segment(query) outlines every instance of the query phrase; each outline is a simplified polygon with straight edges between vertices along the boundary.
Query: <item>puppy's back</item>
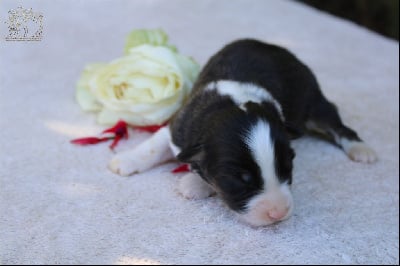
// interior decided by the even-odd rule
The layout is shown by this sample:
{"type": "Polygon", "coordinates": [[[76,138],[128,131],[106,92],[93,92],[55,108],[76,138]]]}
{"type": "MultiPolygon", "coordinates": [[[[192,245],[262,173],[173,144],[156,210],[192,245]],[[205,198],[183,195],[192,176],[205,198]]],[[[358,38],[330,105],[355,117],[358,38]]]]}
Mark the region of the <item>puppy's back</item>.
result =
{"type": "Polygon", "coordinates": [[[210,59],[200,74],[193,90],[201,89],[207,84],[214,81],[223,80],[231,80],[246,83],[252,83],[268,89],[274,96],[278,96],[284,90],[290,89],[292,90],[299,86],[304,90],[311,86],[314,87],[316,82],[315,78],[307,66],[306,66],[291,53],[287,50],[281,47],[251,39],[244,39],[230,43],[212,57],[210,59]]]}

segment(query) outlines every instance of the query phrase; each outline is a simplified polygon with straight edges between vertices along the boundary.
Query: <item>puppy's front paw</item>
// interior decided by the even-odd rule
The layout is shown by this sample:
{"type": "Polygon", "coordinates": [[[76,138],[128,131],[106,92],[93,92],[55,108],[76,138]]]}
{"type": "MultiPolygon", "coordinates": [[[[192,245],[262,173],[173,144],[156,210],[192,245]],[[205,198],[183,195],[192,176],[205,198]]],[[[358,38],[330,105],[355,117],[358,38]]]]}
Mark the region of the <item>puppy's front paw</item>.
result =
{"type": "Polygon", "coordinates": [[[108,167],[111,171],[119,175],[124,176],[128,176],[132,174],[140,172],[140,171],[139,167],[135,165],[135,161],[134,163],[131,159],[129,159],[124,156],[117,155],[109,162],[108,167]]]}
{"type": "Polygon", "coordinates": [[[376,161],[377,161],[377,156],[375,152],[367,145],[363,142],[354,142],[350,144],[347,150],[347,153],[350,159],[357,162],[366,163],[372,163],[376,161]]]}
{"type": "Polygon", "coordinates": [[[178,188],[179,192],[186,198],[189,199],[203,199],[208,197],[213,194],[213,190],[206,182],[201,179],[201,177],[194,173],[189,173],[181,178],[178,188]]]}

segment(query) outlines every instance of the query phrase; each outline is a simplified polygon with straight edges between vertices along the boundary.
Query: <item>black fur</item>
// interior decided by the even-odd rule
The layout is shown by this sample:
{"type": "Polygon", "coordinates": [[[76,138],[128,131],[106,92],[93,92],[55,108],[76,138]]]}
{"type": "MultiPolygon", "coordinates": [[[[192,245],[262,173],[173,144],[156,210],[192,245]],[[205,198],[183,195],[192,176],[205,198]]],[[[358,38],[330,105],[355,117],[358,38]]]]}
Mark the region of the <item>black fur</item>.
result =
{"type": "Polygon", "coordinates": [[[248,130],[260,120],[264,120],[269,123],[275,150],[275,171],[281,182],[291,182],[292,176],[292,161],[294,153],[290,146],[290,138],[298,137],[306,132],[306,121],[312,121],[325,130],[328,136],[332,131],[351,140],[359,140],[356,133],[343,125],[334,105],[325,99],[311,70],[286,49],[254,40],[245,39],[234,42],[226,46],[211,58],[200,74],[190,97],[186,103],[174,117],[170,124],[173,143],[182,150],[177,159],[191,164],[193,170],[199,173],[201,177],[213,186],[231,208],[237,211],[243,210],[246,202],[262,188],[263,180],[260,175],[260,168],[253,159],[244,139],[248,130]],[[227,96],[221,96],[214,91],[207,91],[203,90],[208,84],[220,80],[229,80],[246,83],[252,83],[266,89],[281,105],[285,121],[282,121],[275,106],[269,102],[264,102],[260,104],[249,102],[245,105],[246,111],[241,109],[227,96]]]}

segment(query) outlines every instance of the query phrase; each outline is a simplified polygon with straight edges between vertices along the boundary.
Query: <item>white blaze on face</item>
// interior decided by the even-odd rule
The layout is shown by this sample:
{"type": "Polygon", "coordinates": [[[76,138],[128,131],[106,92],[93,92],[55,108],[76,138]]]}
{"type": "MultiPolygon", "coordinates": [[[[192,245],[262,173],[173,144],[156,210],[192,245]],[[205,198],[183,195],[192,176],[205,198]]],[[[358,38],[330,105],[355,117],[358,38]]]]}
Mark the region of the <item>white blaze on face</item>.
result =
{"type": "Polygon", "coordinates": [[[282,184],[280,183],[275,170],[275,160],[274,145],[270,133],[270,125],[265,121],[259,120],[249,131],[249,133],[246,139],[246,143],[251,151],[254,159],[260,168],[264,184],[263,191],[259,194],[250,199],[247,205],[247,210],[243,213],[239,214],[240,218],[251,225],[256,226],[262,226],[286,219],[290,216],[293,208],[293,202],[291,193],[288,185],[286,182],[282,184]]]}

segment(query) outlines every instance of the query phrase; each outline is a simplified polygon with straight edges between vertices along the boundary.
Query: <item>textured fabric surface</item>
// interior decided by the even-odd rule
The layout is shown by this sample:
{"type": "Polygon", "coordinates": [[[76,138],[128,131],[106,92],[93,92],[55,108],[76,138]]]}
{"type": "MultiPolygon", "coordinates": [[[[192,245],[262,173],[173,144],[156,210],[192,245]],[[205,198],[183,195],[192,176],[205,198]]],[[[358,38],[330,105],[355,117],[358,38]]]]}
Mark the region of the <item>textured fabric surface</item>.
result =
{"type": "MultiPolygon", "coordinates": [[[[0,182],[0,264],[7,264],[188,264],[366,264],[399,264],[399,44],[348,22],[291,1],[236,0],[202,1],[169,0],[123,1],[7,1],[0,2],[0,182]],[[325,142],[307,136],[292,143],[295,150],[293,195],[295,206],[294,214],[289,220],[269,227],[254,229],[237,221],[234,214],[216,197],[195,201],[183,200],[175,190],[180,176],[169,173],[178,164],[168,163],[145,173],[126,178],[114,175],[105,167],[113,155],[106,142],[89,148],[70,145],[69,139],[96,134],[105,128],[95,124],[95,115],[82,112],[74,99],[75,85],[86,63],[108,61],[122,55],[125,36],[132,28],[163,28],[181,53],[192,56],[201,64],[226,43],[238,38],[251,37],[286,46],[313,69],[327,97],[338,105],[343,121],[359,132],[360,136],[377,151],[379,162],[369,165],[354,163],[339,149],[325,142]],[[44,13],[43,39],[39,41],[5,42],[7,11],[20,5],[44,13]]],[[[118,145],[117,152],[133,147],[148,137],[145,133],[131,132],[132,138],[118,145]]]]}

